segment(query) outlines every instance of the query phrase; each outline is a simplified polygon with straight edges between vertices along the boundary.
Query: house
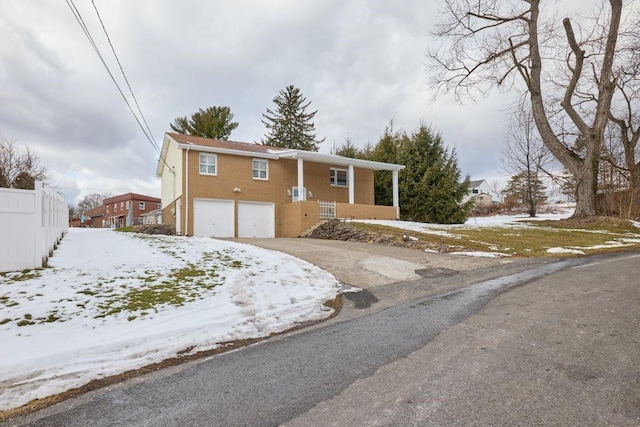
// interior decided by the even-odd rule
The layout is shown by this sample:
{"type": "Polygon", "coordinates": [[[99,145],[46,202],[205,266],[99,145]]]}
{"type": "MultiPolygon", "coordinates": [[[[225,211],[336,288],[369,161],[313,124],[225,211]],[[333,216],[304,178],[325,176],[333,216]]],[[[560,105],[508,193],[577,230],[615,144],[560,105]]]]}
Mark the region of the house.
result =
{"type": "Polygon", "coordinates": [[[148,225],[162,224],[162,210],[161,208],[142,214],[143,220],[143,224],[148,225]]]}
{"type": "Polygon", "coordinates": [[[397,219],[399,215],[398,192],[398,172],[405,166],[343,157],[330,154],[278,148],[256,144],[211,139],[172,133],[166,133],[156,174],[161,178],[162,222],[176,226],[176,234],[222,237],[296,237],[326,218],[356,218],[397,219]],[[374,171],[391,171],[393,178],[393,206],[376,206],[374,198],[374,171]]]}
{"type": "Polygon", "coordinates": [[[96,228],[101,228],[105,227],[106,220],[105,219],[106,207],[103,202],[102,205],[85,212],[82,217],[83,226],[87,227],[96,228]]]}
{"type": "Polygon", "coordinates": [[[491,195],[491,190],[487,182],[483,179],[484,180],[475,180],[470,182],[469,188],[467,196],[463,200],[464,203],[470,200],[473,200],[475,206],[488,206],[493,203],[493,199],[491,195]]]}
{"type": "Polygon", "coordinates": [[[135,225],[144,223],[142,215],[147,212],[161,208],[161,199],[154,197],[132,193],[124,194],[108,198],[103,200],[103,205],[105,210],[104,217],[104,226],[114,228],[135,225]]]}

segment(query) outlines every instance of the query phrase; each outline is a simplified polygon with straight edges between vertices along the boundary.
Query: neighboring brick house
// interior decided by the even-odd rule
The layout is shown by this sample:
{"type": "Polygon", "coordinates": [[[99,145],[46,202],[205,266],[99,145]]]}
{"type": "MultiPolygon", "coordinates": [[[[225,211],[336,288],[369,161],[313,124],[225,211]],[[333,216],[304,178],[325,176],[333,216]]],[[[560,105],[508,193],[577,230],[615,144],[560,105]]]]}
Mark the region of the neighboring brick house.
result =
{"type": "Polygon", "coordinates": [[[161,208],[161,199],[154,197],[131,193],[124,194],[104,199],[103,204],[105,210],[104,225],[106,227],[116,228],[126,226],[137,225],[143,223],[143,214],[161,208]]]}
{"type": "Polygon", "coordinates": [[[222,237],[292,237],[300,235],[323,219],[333,217],[367,219],[397,219],[399,210],[398,199],[398,172],[405,166],[348,158],[330,154],[278,148],[256,144],[218,140],[171,133],[166,133],[156,175],[161,177],[162,223],[175,225],[177,234],[222,237]],[[374,171],[392,171],[393,181],[394,206],[376,206],[374,198],[374,171]]]}
{"type": "Polygon", "coordinates": [[[83,214],[83,223],[85,227],[97,228],[101,228],[105,227],[105,217],[106,207],[104,203],[100,206],[95,208],[88,211],[83,214]]]}

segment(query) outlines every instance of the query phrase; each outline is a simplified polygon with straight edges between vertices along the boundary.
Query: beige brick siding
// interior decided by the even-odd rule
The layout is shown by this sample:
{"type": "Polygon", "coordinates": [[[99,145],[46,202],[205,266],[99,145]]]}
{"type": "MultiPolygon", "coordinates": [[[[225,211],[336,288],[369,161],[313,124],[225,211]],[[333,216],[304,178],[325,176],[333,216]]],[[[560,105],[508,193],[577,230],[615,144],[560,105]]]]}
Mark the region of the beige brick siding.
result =
{"type": "Polygon", "coordinates": [[[392,220],[398,219],[397,213],[398,209],[396,207],[388,206],[380,206],[356,204],[350,204],[338,203],[336,206],[336,217],[343,219],[369,219],[392,220]]]}
{"type": "MultiPolygon", "coordinates": [[[[188,170],[188,179],[183,179],[182,195],[189,200],[188,210],[183,202],[183,231],[185,218],[188,211],[188,235],[193,235],[193,198],[209,198],[242,201],[273,202],[275,206],[275,237],[296,235],[318,222],[318,204],[292,204],[292,197],[286,192],[297,185],[297,160],[285,159],[268,159],[268,180],[252,179],[252,157],[217,153],[217,176],[199,174],[199,151],[188,150],[188,168],[184,165],[183,172],[186,176],[188,170]],[[293,221],[294,211],[301,220],[293,221]]],[[[305,161],[304,166],[304,184],[310,200],[334,201],[348,204],[348,187],[330,186],[330,165],[305,161]]],[[[355,203],[362,205],[374,205],[374,197],[373,170],[355,168],[355,203]]],[[[163,206],[163,222],[176,223],[170,212],[173,203],[168,206],[163,206]]],[[[236,204],[236,236],[238,225],[236,204]]],[[[183,149],[183,155],[187,156],[187,151],[183,149]]]]}

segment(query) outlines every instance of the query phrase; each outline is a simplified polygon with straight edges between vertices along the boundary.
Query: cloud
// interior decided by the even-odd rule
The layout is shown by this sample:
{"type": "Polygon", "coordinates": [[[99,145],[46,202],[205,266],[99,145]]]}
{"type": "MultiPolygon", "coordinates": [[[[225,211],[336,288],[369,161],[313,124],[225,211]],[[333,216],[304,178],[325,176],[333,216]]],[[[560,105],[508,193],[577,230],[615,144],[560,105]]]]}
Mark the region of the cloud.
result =
{"type": "MultiPolygon", "coordinates": [[[[397,3],[380,0],[236,1],[189,0],[181,2],[166,0],[137,2],[114,0],[95,3],[158,145],[173,119],[213,105],[229,105],[240,125],[231,138],[249,142],[261,140],[265,131],[260,115],[272,106],[272,98],[289,83],[298,86],[316,110],[317,137],[327,137],[321,151],[328,152],[333,144],[342,144],[349,134],[355,144],[375,143],[391,119],[397,128],[414,129],[422,121],[434,125],[451,147],[456,147],[463,172],[478,177],[495,174],[495,165],[499,158],[502,128],[499,96],[463,108],[444,98],[433,103],[424,56],[433,40],[427,36],[438,14],[435,2],[413,0],[397,3]]],[[[155,175],[157,153],[137,125],[65,2],[39,3],[5,0],[0,18],[0,86],[0,133],[34,148],[49,167],[53,180],[73,202],[91,192],[136,192],[159,196],[159,183],[155,175]]],[[[75,2],[95,41],[122,88],[127,90],[90,2],[75,2]]]]}

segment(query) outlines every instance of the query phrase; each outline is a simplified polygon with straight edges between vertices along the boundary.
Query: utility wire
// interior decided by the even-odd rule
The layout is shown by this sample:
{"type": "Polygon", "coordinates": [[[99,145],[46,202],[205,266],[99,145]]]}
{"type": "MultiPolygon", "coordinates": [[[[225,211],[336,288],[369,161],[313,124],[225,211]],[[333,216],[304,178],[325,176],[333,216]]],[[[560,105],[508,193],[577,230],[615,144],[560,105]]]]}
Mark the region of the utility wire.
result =
{"type": "Polygon", "coordinates": [[[158,148],[155,142],[155,138],[149,126],[136,98],[121,63],[113,45],[99,12],[95,4],[94,0],[91,0],[94,9],[99,20],[105,35],[110,46],[113,54],[115,58],[132,97],[140,115],[145,125],[148,132],[152,139],[157,150],[158,148]]]}
{"type": "Polygon", "coordinates": [[[111,79],[116,86],[123,99],[127,105],[130,111],[133,115],[140,128],[157,153],[162,157],[162,153],[155,142],[142,124],[113,75],[107,64],[90,33],[80,13],[72,0],[65,0],[66,2],[90,43],[109,75],[111,79]]]}

